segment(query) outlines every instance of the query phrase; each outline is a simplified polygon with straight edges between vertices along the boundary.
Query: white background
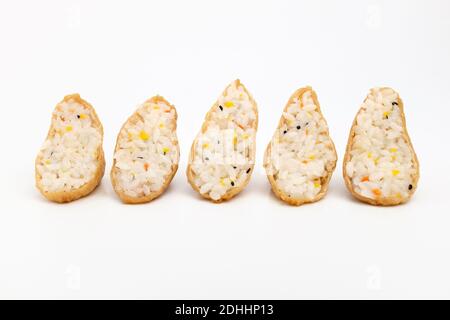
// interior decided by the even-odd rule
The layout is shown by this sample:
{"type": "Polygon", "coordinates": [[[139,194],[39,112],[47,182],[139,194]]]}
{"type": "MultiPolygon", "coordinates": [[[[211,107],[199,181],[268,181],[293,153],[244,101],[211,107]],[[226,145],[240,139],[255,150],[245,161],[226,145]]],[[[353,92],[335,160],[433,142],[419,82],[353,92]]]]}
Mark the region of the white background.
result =
{"type": "Polygon", "coordinates": [[[0,298],[321,298],[450,298],[450,177],[449,172],[450,86],[450,1],[443,1],[144,1],[0,1],[0,133],[2,138],[0,194],[0,298]],[[341,161],[352,120],[371,86],[392,86],[404,100],[409,131],[421,164],[421,177],[417,192],[409,204],[388,208],[373,207],[352,200],[344,186],[339,160],[327,197],[315,204],[291,208],[273,197],[262,167],[263,151],[277,124],[282,109],[294,89],[310,84],[317,92],[341,161]],[[201,125],[204,115],[225,86],[239,77],[259,103],[260,126],[257,137],[257,168],[247,189],[230,202],[218,205],[200,199],[187,183],[185,170],[189,147],[201,125]],[[104,145],[107,162],[106,174],[99,189],[86,198],[63,206],[46,201],[34,186],[34,159],[45,137],[54,105],[66,94],[78,92],[95,107],[105,128],[104,145]],[[115,195],[108,179],[113,149],[118,129],[139,103],[158,93],[176,105],[179,114],[178,131],[181,147],[180,169],[166,194],[147,205],[123,205],[115,195]]]}

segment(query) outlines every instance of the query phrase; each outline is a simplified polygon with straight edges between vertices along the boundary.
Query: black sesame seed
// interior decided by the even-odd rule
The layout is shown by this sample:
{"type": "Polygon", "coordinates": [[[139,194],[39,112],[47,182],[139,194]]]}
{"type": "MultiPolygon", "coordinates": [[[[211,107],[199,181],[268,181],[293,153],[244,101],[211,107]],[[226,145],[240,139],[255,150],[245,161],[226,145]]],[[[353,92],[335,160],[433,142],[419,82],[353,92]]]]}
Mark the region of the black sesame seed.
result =
{"type": "Polygon", "coordinates": [[[223,107],[220,105],[219,104],[219,108],[222,112],[223,111],[223,107]]]}
{"type": "Polygon", "coordinates": [[[283,134],[286,134],[287,132],[287,130],[285,130],[284,129],[283,134]]]}
{"type": "Polygon", "coordinates": [[[77,115],[77,118],[80,119],[80,115],[77,115]]]}
{"type": "Polygon", "coordinates": [[[393,107],[394,105],[398,105],[398,103],[396,102],[392,102],[393,107]]]}
{"type": "Polygon", "coordinates": [[[234,166],[233,165],[233,169],[236,169],[238,167],[234,166]]]}
{"type": "Polygon", "coordinates": [[[145,159],[143,157],[139,156],[136,158],[141,159],[145,159]]]}
{"type": "Polygon", "coordinates": [[[408,187],[409,190],[412,190],[413,186],[410,184],[408,187]]]}
{"type": "Polygon", "coordinates": [[[389,119],[389,116],[387,115],[386,114],[385,119],[389,119]]]}
{"type": "Polygon", "coordinates": [[[246,172],[248,174],[251,170],[251,168],[248,168],[246,172]]]}
{"type": "Polygon", "coordinates": [[[205,157],[205,160],[208,161],[210,159],[207,157],[205,157]]]}
{"type": "Polygon", "coordinates": [[[163,152],[163,155],[166,155],[166,152],[163,152]]]}
{"type": "Polygon", "coordinates": [[[234,181],[231,181],[231,186],[234,186],[235,185],[234,181]]]}
{"type": "Polygon", "coordinates": [[[296,127],[299,131],[301,128],[301,126],[299,125],[296,127]]]}

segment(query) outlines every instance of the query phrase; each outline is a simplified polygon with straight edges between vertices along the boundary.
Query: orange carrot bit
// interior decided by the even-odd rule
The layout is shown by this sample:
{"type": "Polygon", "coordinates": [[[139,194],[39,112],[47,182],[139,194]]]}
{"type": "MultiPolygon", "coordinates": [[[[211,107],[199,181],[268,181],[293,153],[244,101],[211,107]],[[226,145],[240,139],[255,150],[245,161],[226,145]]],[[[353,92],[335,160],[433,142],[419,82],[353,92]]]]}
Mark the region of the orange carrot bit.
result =
{"type": "Polygon", "coordinates": [[[381,196],[381,190],[379,189],[373,189],[372,192],[375,196],[381,196]]]}
{"type": "Polygon", "coordinates": [[[362,176],[361,182],[365,182],[369,181],[369,177],[368,176],[364,176],[363,178],[362,176]]]}
{"type": "Polygon", "coordinates": [[[148,171],[149,165],[148,163],[144,163],[144,167],[145,171],[148,171]]]}

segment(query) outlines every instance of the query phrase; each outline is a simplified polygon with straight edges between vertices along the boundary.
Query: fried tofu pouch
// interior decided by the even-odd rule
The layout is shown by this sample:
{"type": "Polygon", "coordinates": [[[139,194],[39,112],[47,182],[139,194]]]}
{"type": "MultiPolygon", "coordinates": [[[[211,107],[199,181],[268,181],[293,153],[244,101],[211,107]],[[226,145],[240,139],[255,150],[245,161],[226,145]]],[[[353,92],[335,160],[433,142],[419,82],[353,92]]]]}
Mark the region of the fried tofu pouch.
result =
{"type": "Polygon", "coordinates": [[[288,204],[297,206],[318,201],[324,197],[328,189],[329,183],[336,165],[337,156],[334,144],[329,134],[327,123],[322,114],[316,93],[310,86],[296,90],[289,99],[284,109],[276,131],[266,149],[264,159],[264,166],[274,194],[280,199],[288,204]]]}
{"type": "Polygon", "coordinates": [[[256,102],[240,80],[235,80],[228,86],[213,105],[207,114],[201,129],[192,144],[187,169],[187,178],[193,189],[203,197],[216,203],[228,200],[241,192],[250,180],[255,160],[255,144],[258,121],[258,114],[256,102]]]}
{"type": "Polygon", "coordinates": [[[87,102],[81,98],[79,94],[72,94],[66,96],[55,108],[52,115],[51,124],[47,137],[37,156],[35,163],[35,178],[37,187],[44,197],[52,201],[60,203],[73,201],[90,194],[99,184],[104,174],[105,166],[104,152],[102,147],[103,139],[103,127],[93,107],[87,102]]]}
{"type": "Polygon", "coordinates": [[[343,174],[346,186],[353,196],[359,200],[372,205],[385,206],[397,205],[407,202],[415,192],[419,178],[419,163],[407,130],[403,102],[396,91],[390,88],[372,88],[364,101],[353,122],[350,132],[343,165],[343,174]]]}
{"type": "Polygon", "coordinates": [[[178,169],[179,155],[179,146],[176,132],[177,124],[177,113],[175,107],[161,96],[155,96],[142,103],[125,123],[118,134],[111,173],[111,179],[113,187],[116,193],[124,203],[133,204],[146,203],[160,196],[168,187],[178,169]]]}

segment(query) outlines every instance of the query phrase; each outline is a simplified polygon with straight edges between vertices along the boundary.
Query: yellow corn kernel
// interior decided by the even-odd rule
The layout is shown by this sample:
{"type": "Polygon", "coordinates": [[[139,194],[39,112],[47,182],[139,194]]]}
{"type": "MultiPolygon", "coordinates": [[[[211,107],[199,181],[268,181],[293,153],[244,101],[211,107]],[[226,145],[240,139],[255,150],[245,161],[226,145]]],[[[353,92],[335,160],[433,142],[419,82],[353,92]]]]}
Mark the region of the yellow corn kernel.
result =
{"type": "Polygon", "coordinates": [[[391,148],[388,150],[392,153],[393,153],[397,152],[397,148],[391,148]]]}
{"type": "Polygon", "coordinates": [[[160,129],[163,129],[165,127],[164,123],[160,123],[159,126],[160,129]]]}
{"type": "Polygon", "coordinates": [[[317,188],[319,188],[321,186],[320,181],[315,181],[314,183],[314,187],[317,188]]]}
{"type": "Polygon", "coordinates": [[[308,157],[310,160],[314,160],[315,159],[315,155],[311,155],[308,157]]]}
{"type": "Polygon", "coordinates": [[[71,126],[66,126],[66,128],[65,128],[67,132],[69,132],[73,130],[73,127],[71,126]]]}
{"type": "Polygon", "coordinates": [[[167,147],[163,147],[162,151],[163,151],[164,154],[166,154],[171,150],[167,147]]]}
{"type": "Polygon", "coordinates": [[[157,105],[156,105],[154,106],[153,107],[154,110],[158,110],[161,108],[157,105]]]}
{"type": "Polygon", "coordinates": [[[220,179],[220,184],[223,186],[225,186],[225,179],[223,178],[220,179]]]}
{"type": "Polygon", "coordinates": [[[233,145],[236,145],[237,143],[237,135],[238,134],[234,133],[233,140],[233,145]]]}
{"type": "Polygon", "coordinates": [[[51,161],[47,159],[46,161],[45,159],[45,164],[48,165],[52,164],[51,163],[51,161]]]}
{"type": "Polygon", "coordinates": [[[225,107],[230,108],[234,106],[234,103],[231,101],[227,101],[224,103],[225,107]]]}
{"type": "Polygon", "coordinates": [[[242,137],[244,140],[248,139],[249,137],[249,135],[245,133],[244,133],[242,137]]]}
{"type": "Polygon", "coordinates": [[[374,160],[374,164],[377,165],[378,165],[380,158],[379,157],[375,159],[374,160]]]}
{"type": "Polygon", "coordinates": [[[127,133],[128,140],[132,140],[133,138],[133,134],[130,132],[127,133]]]}
{"type": "Polygon", "coordinates": [[[391,161],[395,161],[396,160],[396,156],[391,156],[391,161]]]}
{"type": "Polygon", "coordinates": [[[399,193],[397,193],[396,196],[398,198],[402,198],[402,195],[399,193]]]}
{"type": "Polygon", "coordinates": [[[392,174],[393,176],[397,176],[400,172],[399,170],[394,169],[393,171],[392,169],[392,174]]]}
{"type": "Polygon", "coordinates": [[[388,116],[389,118],[390,112],[387,111],[383,113],[383,118],[386,118],[387,120],[388,116]]]}
{"type": "Polygon", "coordinates": [[[370,152],[368,152],[368,156],[367,154],[368,158],[372,158],[372,153],[370,152]]]}
{"type": "Polygon", "coordinates": [[[87,115],[85,114],[80,114],[79,117],[81,119],[86,119],[87,117],[87,115]]]}
{"type": "Polygon", "coordinates": [[[202,148],[206,149],[210,146],[209,145],[208,143],[204,143],[202,146],[202,148]]]}
{"type": "Polygon", "coordinates": [[[147,141],[150,137],[148,133],[146,131],[142,130],[141,130],[139,134],[140,139],[144,141],[147,141]]]}

